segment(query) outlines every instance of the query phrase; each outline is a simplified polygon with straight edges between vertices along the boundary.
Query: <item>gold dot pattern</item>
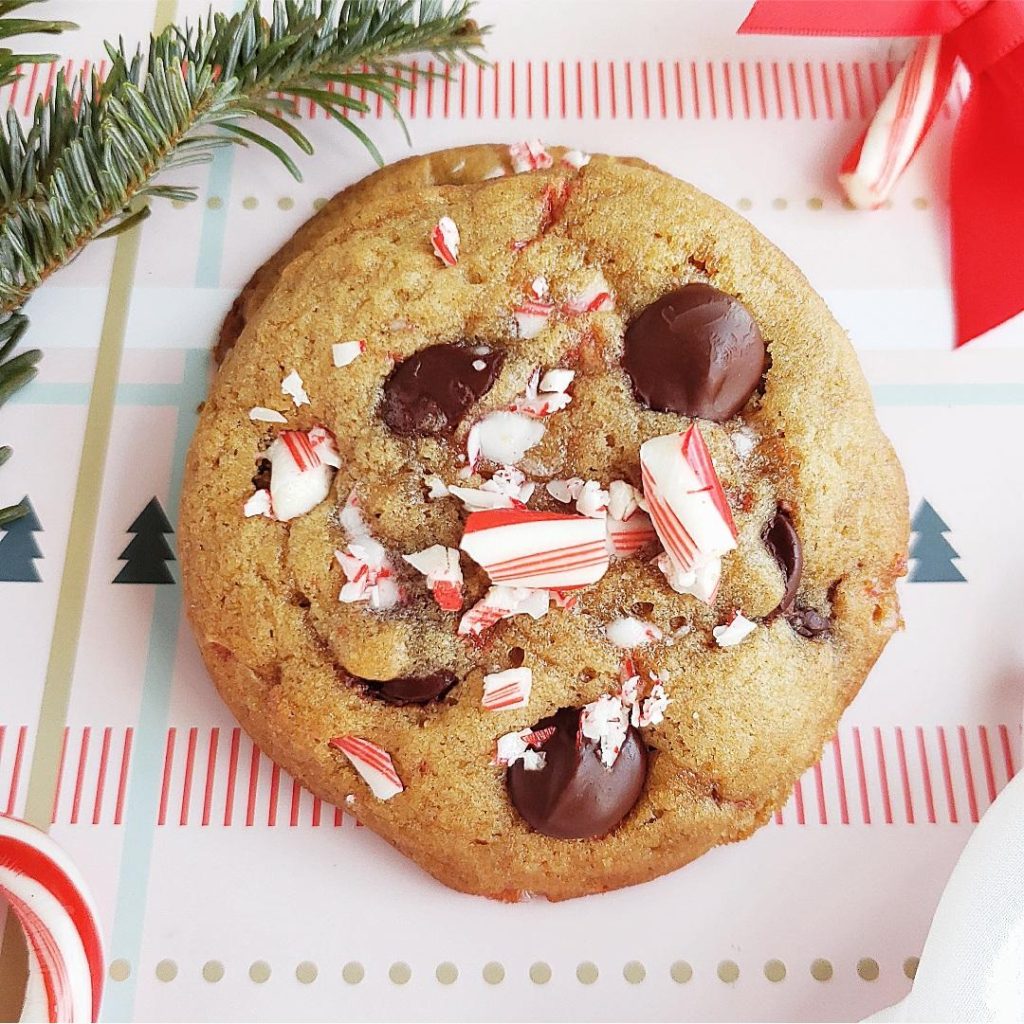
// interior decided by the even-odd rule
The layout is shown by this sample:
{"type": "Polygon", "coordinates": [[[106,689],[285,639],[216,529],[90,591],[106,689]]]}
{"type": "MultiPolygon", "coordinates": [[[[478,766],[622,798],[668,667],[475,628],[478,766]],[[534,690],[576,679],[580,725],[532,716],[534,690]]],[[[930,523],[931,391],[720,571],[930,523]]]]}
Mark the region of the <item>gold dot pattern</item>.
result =
{"type": "Polygon", "coordinates": [[[626,981],[632,984],[640,984],[646,979],[646,970],[643,964],[638,961],[630,961],[623,966],[623,975],[626,981]]]}
{"type": "Polygon", "coordinates": [[[243,199],[242,204],[243,208],[247,210],[255,210],[259,205],[259,200],[253,196],[248,196],[243,199]]]}
{"type": "Polygon", "coordinates": [[[401,962],[396,962],[391,965],[388,972],[391,982],[397,985],[404,985],[410,980],[412,972],[408,964],[401,962]]]}
{"type": "Polygon", "coordinates": [[[317,967],[314,963],[307,961],[303,961],[296,966],[295,975],[298,981],[303,984],[310,984],[314,982],[318,975],[318,971],[317,967]]]}
{"type": "Polygon", "coordinates": [[[212,196],[207,199],[207,207],[212,210],[217,210],[221,208],[223,204],[222,199],[218,196],[212,196]]]}
{"type": "Polygon", "coordinates": [[[177,965],[174,960],[164,959],[157,963],[155,970],[155,975],[158,980],[162,982],[168,983],[172,981],[177,977],[178,969],[177,965]]]}
{"type": "Polygon", "coordinates": [[[876,981],[879,975],[879,965],[877,961],[872,958],[863,958],[858,961],[857,968],[857,972],[860,978],[866,981],[876,981]]]}
{"type": "Polygon", "coordinates": [[[833,973],[833,968],[831,962],[826,959],[820,958],[814,960],[811,965],[810,970],[812,977],[819,982],[826,982],[832,979],[833,973]]]}
{"type": "Polygon", "coordinates": [[[917,197],[913,200],[912,204],[915,209],[924,210],[928,208],[930,204],[928,199],[924,197],[917,197]]]}
{"type": "Polygon", "coordinates": [[[290,197],[280,197],[277,202],[278,208],[284,211],[291,210],[294,206],[294,200],[290,197]]]}
{"type": "Polygon", "coordinates": [[[365,975],[364,969],[362,964],[357,962],[350,962],[345,964],[342,970],[342,977],[345,982],[352,985],[359,984],[363,979],[365,975]]]}
{"type": "Polygon", "coordinates": [[[750,210],[753,206],[753,202],[748,198],[744,197],[739,199],[737,205],[740,210],[746,211],[750,210]]]}
{"type": "Polygon", "coordinates": [[[317,197],[313,202],[313,206],[314,210],[318,211],[323,208],[326,204],[328,200],[323,197],[317,197]]]}
{"type": "Polygon", "coordinates": [[[777,959],[771,959],[764,964],[764,975],[770,982],[777,983],[784,980],[787,972],[785,964],[781,961],[777,959]]]}
{"type": "Polygon", "coordinates": [[[718,965],[717,970],[717,974],[720,980],[725,983],[732,983],[739,979],[740,972],[739,967],[734,961],[728,960],[723,960],[718,965]]]}
{"type": "Polygon", "coordinates": [[[436,967],[435,976],[438,982],[444,985],[449,985],[454,983],[458,977],[458,969],[452,962],[443,962],[436,967]]]}
{"type": "Polygon", "coordinates": [[[189,204],[187,201],[179,199],[173,199],[172,202],[172,207],[175,209],[182,209],[186,208],[189,204]]]}
{"type": "Polygon", "coordinates": [[[818,197],[812,197],[807,200],[806,205],[808,209],[816,211],[821,210],[824,206],[824,202],[822,198],[818,197]]]}
{"type": "Polygon", "coordinates": [[[529,968],[529,976],[532,982],[539,985],[543,985],[550,981],[552,974],[550,966],[544,962],[536,962],[529,968]]]}
{"type": "Polygon", "coordinates": [[[253,983],[262,984],[269,980],[271,973],[270,965],[265,961],[256,961],[250,966],[248,974],[253,983]]]}
{"type": "Polygon", "coordinates": [[[693,971],[691,965],[685,961],[680,960],[673,963],[670,968],[670,975],[673,981],[679,984],[684,984],[690,981],[693,976],[693,971]]]}
{"type": "Polygon", "coordinates": [[[778,197],[773,200],[772,205],[775,210],[785,210],[788,206],[788,201],[784,198],[778,197]]]}
{"type": "Polygon", "coordinates": [[[911,956],[904,960],[903,965],[903,971],[906,977],[911,980],[915,980],[920,961],[917,956],[911,956]]]}
{"type": "Polygon", "coordinates": [[[494,985],[500,984],[505,979],[505,970],[502,964],[492,961],[485,965],[482,972],[483,979],[489,984],[494,985]]]}
{"type": "Polygon", "coordinates": [[[225,973],[223,964],[220,961],[212,960],[205,963],[202,969],[202,976],[207,982],[214,983],[221,981],[225,973]]]}
{"type": "Polygon", "coordinates": [[[597,981],[599,975],[599,971],[596,965],[588,960],[578,965],[576,971],[576,977],[581,984],[590,985],[597,981]]]}
{"type": "Polygon", "coordinates": [[[115,959],[110,963],[109,970],[109,975],[112,980],[118,982],[122,982],[128,979],[131,973],[131,967],[129,962],[125,959],[115,959]]]}

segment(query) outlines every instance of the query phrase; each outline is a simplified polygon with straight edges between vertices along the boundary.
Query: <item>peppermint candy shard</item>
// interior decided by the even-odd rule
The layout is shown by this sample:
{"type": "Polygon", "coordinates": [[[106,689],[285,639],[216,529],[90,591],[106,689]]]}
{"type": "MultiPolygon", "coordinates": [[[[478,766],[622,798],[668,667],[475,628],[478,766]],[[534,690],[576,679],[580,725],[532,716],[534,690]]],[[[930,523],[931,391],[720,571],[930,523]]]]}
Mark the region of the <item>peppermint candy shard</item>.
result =
{"type": "Polygon", "coordinates": [[[525,613],[537,620],[548,612],[550,599],[547,591],[505,586],[491,586],[485,595],[462,616],[458,628],[458,634],[464,636],[478,636],[502,619],[525,613]]]}
{"type": "Polygon", "coordinates": [[[656,532],[677,570],[682,573],[690,572],[697,566],[719,557],[736,547],[736,528],[724,493],[699,429],[692,425],[685,433],[665,435],[649,439],[640,447],[640,460],[644,485],[644,494],[656,532]]]}
{"type": "Polygon", "coordinates": [[[576,500],[576,509],[582,515],[592,518],[603,519],[607,516],[609,501],[609,492],[601,488],[598,481],[591,480],[586,482],[582,488],[576,500]]]}
{"type": "Polygon", "coordinates": [[[530,376],[523,396],[517,397],[510,406],[510,410],[535,418],[542,418],[564,409],[571,403],[572,397],[566,391],[575,376],[575,371],[558,368],[546,372],[542,378],[539,370],[535,370],[530,376]]]}
{"type": "Polygon", "coordinates": [[[281,392],[291,397],[296,407],[299,407],[305,404],[310,404],[310,400],[304,388],[302,379],[298,373],[293,369],[282,381],[281,388],[281,392]]]}
{"type": "Polygon", "coordinates": [[[269,491],[264,487],[255,492],[245,503],[243,507],[243,513],[246,518],[261,516],[271,519],[275,518],[269,491]]]}
{"type": "Polygon", "coordinates": [[[557,479],[549,481],[545,486],[546,492],[557,501],[567,504],[576,500],[581,494],[585,481],[580,478],[574,477],[562,480],[557,479]]]}
{"type": "Polygon", "coordinates": [[[572,149],[566,151],[561,158],[561,162],[574,168],[579,169],[590,163],[591,155],[577,149],[572,149]]]}
{"type": "Polygon", "coordinates": [[[473,425],[467,438],[467,454],[470,469],[475,469],[481,458],[503,465],[514,465],[522,459],[526,452],[541,442],[545,432],[544,424],[535,419],[514,411],[497,411],[489,414],[473,425]]]}
{"type": "Polygon", "coordinates": [[[721,575],[721,558],[714,557],[698,561],[688,570],[681,570],[667,553],[663,552],[654,559],[654,563],[663,574],[672,589],[678,593],[691,595],[705,603],[712,604],[717,593],[721,575]]]}
{"type": "Polygon", "coordinates": [[[509,766],[522,759],[525,769],[531,771],[544,769],[546,758],[545,752],[535,750],[554,734],[553,726],[540,730],[527,729],[503,735],[497,740],[496,753],[493,763],[509,766]]]}
{"type": "Polygon", "coordinates": [[[518,667],[483,676],[483,685],[482,706],[490,711],[517,709],[528,705],[532,684],[532,670],[527,667],[518,667]]]}
{"type": "Polygon", "coordinates": [[[440,477],[436,476],[429,476],[424,479],[424,484],[427,489],[426,495],[428,499],[435,500],[447,496],[451,493],[448,487],[440,477]]]}
{"type": "Polygon", "coordinates": [[[436,602],[441,609],[447,611],[460,611],[463,603],[463,577],[458,550],[440,545],[434,545],[421,551],[402,556],[404,561],[423,574],[436,602]]]}
{"type": "Polygon", "coordinates": [[[534,338],[541,332],[555,308],[554,302],[535,298],[527,298],[514,308],[513,313],[517,335],[520,339],[527,340],[534,338]]]}
{"type": "Polygon", "coordinates": [[[513,168],[516,173],[547,169],[553,166],[553,158],[539,139],[533,138],[509,145],[508,149],[513,168]]]}
{"type": "Polygon", "coordinates": [[[332,435],[321,427],[309,432],[297,431],[281,431],[267,451],[266,456],[271,465],[269,497],[276,519],[288,521],[313,509],[328,496],[335,469],[341,464],[332,435]]]}
{"type": "Polygon", "coordinates": [[[483,483],[480,488],[450,487],[449,492],[461,500],[466,511],[475,511],[498,508],[522,507],[531,498],[536,486],[534,482],[527,482],[525,475],[514,466],[504,466],[489,479],[483,483]]]}
{"type": "Polygon", "coordinates": [[[757,627],[756,623],[744,617],[741,613],[737,612],[734,617],[728,624],[715,626],[712,631],[716,643],[723,648],[734,646],[742,642],[755,631],[757,627]]]}
{"type": "Polygon", "coordinates": [[[542,275],[538,275],[531,283],[530,289],[538,300],[544,300],[548,298],[550,290],[547,279],[542,275]]]}
{"type": "Polygon", "coordinates": [[[255,422],[282,423],[287,423],[286,417],[278,411],[265,407],[257,407],[250,408],[249,415],[249,419],[255,422]]]}
{"type": "Polygon", "coordinates": [[[582,736],[598,744],[600,759],[606,768],[612,768],[620,752],[628,730],[629,722],[629,714],[619,695],[602,694],[597,700],[583,707],[580,718],[580,731],[582,736]]]}
{"type": "Polygon", "coordinates": [[[604,521],[585,517],[518,509],[499,509],[471,513],[467,519],[460,547],[487,572],[492,582],[512,587],[566,590],[596,583],[608,570],[609,560],[604,521]]]}
{"type": "Polygon", "coordinates": [[[367,602],[372,610],[379,611],[388,610],[401,602],[403,594],[394,576],[394,570],[385,550],[379,542],[368,536],[364,536],[350,542],[346,551],[336,550],[335,556],[342,569],[347,581],[340,589],[339,600],[343,603],[367,602]]]}
{"type": "Polygon", "coordinates": [[[563,310],[566,315],[575,316],[596,312],[606,312],[613,311],[615,307],[614,299],[609,286],[603,275],[598,270],[583,290],[566,301],[563,306],[563,310]]]}
{"type": "Polygon", "coordinates": [[[625,649],[631,649],[650,643],[659,641],[664,637],[662,632],[656,625],[631,617],[622,617],[614,620],[605,627],[605,632],[608,638],[615,646],[625,649]]]}
{"type": "Polygon", "coordinates": [[[431,232],[430,238],[434,253],[445,266],[454,267],[458,261],[460,242],[460,235],[457,225],[449,216],[442,216],[431,232]]]}
{"type": "Polygon", "coordinates": [[[645,512],[635,511],[628,519],[620,520],[611,515],[611,505],[608,516],[605,521],[609,548],[613,558],[626,558],[632,556],[657,541],[658,537],[650,518],[645,512]]]}
{"type": "Polygon", "coordinates": [[[573,592],[565,592],[557,589],[553,589],[548,591],[551,603],[557,608],[568,610],[574,609],[578,603],[579,595],[573,592]]]}
{"type": "Polygon", "coordinates": [[[394,766],[391,756],[380,746],[366,739],[352,735],[334,737],[329,742],[329,746],[343,753],[366,783],[375,797],[381,800],[388,800],[404,791],[404,786],[394,766]]]}
{"type": "Polygon", "coordinates": [[[336,343],[332,345],[332,358],[334,366],[340,368],[347,366],[365,352],[366,345],[365,340],[359,340],[336,343]]]}

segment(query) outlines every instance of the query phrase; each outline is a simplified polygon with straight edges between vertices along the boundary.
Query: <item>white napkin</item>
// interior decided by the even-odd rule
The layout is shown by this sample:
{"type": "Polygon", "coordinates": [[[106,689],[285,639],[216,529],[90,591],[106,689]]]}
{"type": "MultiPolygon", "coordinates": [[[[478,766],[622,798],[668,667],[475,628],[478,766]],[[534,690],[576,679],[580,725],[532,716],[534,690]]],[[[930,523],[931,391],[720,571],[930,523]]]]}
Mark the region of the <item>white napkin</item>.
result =
{"type": "Polygon", "coordinates": [[[955,1021],[1024,1022],[1024,770],[1012,780],[983,817],[964,850],[939,903],[922,955],[913,990],[903,1001],[867,1019],[872,1022],[955,1021]]]}

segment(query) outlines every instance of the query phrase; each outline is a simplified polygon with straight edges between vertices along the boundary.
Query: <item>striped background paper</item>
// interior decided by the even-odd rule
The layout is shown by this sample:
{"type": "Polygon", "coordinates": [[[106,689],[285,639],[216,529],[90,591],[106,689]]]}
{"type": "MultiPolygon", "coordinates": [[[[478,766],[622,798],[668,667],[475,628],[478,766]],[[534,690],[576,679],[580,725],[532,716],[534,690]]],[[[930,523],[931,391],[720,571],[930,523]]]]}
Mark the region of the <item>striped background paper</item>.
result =
{"type": "MultiPolygon", "coordinates": [[[[800,780],[784,810],[752,839],[643,887],[565,904],[497,905],[444,890],[337,809],[321,805],[252,747],[212,692],[181,614],[177,562],[167,560],[171,585],[113,585],[133,520],[155,496],[174,526],[182,460],[209,377],[208,348],[222,314],[250,273],[329,195],[372,169],[368,156],[327,120],[299,110],[319,152],[300,187],[262,152],[227,152],[183,179],[201,185],[201,201],[186,208],[160,204],[139,233],[97,245],[32,299],[32,342],[48,350],[40,378],[3,415],[0,434],[18,453],[0,476],[1,500],[29,495],[39,521],[37,582],[0,582],[4,643],[0,713],[0,810],[44,819],[92,880],[113,959],[104,1019],[856,1019],[904,995],[944,881],[977,820],[1021,764],[1020,511],[1024,466],[1014,452],[1024,409],[1024,324],[1013,321],[959,353],[950,352],[943,158],[962,95],[957,94],[886,210],[864,215],[842,207],[833,172],[880,99],[907,46],[886,41],[736,38],[745,3],[485,1],[478,18],[498,25],[490,40],[491,69],[454,69],[448,83],[422,76],[401,100],[416,150],[532,136],[589,150],[635,153],[689,179],[747,216],[798,261],[850,331],[908,475],[913,512],[927,502],[949,530],[925,529],[903,595],[907,629],[894,639],[818,765],[800,780]]],[[[200,3],[95,2],[51,5],[87,27],[58,41],[67,58],[58,71],[34,71],[0,98],[23,112],[58,73],[78,74],[100,55],[103,35],[144,36],[159,19],[199,13],[200,3]]],[[[409,152],[393,119],[374,108],[362,119],[390,160],[409,152]]]]}

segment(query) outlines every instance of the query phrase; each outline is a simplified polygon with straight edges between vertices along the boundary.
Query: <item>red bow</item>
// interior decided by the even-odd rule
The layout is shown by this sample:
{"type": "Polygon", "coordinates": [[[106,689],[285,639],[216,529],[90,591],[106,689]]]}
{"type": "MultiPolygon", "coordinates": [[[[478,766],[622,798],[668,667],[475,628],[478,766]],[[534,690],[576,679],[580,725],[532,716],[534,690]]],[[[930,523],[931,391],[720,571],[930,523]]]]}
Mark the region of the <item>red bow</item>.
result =
{"type": "Polygon", "coordinates": [[[758,0],[738,31],[752,33],[848,36],[942,36],[941,40],[925,40],[908,63],[904,82],[897,82],[880,141],[872,139],[873,126],[849,158],[845,171],[872,155],[865,152],[869,143],[874,144],[872,181],[856,183],[862,188],[892,180],[909,158],[942,103],[958,59],[972,78],[969,96],[961,112],[952,148],[950,184],[952,281],[956,316],[956,346],[963,344],[1024,310],[1024,0],[758,0]],[[908,129],[907,110],[918,102],[917,121],[908,129]]]}

